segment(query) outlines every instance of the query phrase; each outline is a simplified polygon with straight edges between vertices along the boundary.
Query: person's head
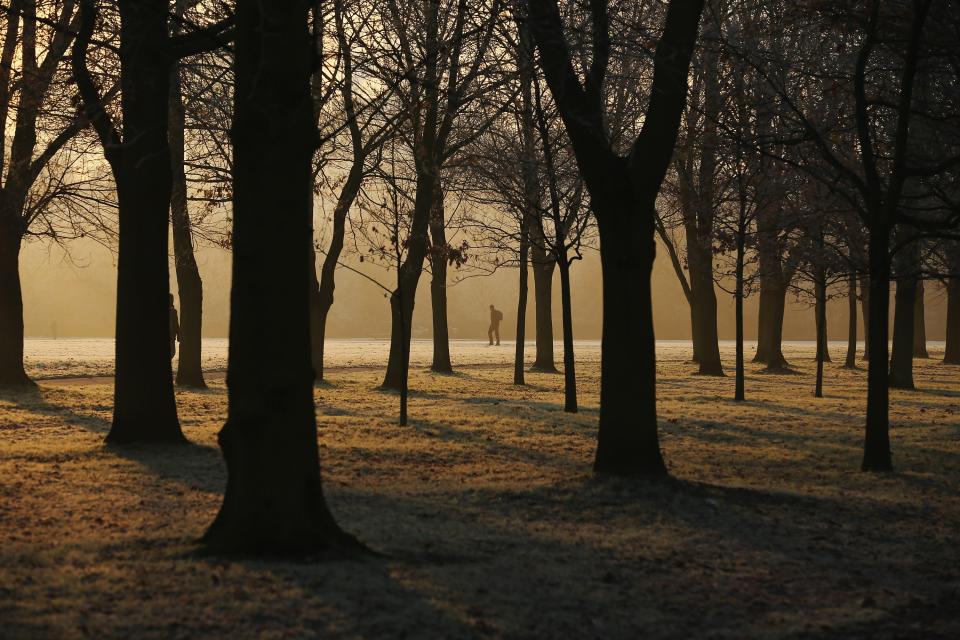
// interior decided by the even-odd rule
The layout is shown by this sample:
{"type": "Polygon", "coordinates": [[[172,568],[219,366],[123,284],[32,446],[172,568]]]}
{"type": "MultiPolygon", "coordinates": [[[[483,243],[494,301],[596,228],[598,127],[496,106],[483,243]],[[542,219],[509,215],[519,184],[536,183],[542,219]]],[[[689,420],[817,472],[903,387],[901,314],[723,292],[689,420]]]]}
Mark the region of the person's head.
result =
{"type": "Polygon", "coordinates": [[[490,304],[490,309],[492,310],[494,309],[494,305],[492,304],[490,304]]]}

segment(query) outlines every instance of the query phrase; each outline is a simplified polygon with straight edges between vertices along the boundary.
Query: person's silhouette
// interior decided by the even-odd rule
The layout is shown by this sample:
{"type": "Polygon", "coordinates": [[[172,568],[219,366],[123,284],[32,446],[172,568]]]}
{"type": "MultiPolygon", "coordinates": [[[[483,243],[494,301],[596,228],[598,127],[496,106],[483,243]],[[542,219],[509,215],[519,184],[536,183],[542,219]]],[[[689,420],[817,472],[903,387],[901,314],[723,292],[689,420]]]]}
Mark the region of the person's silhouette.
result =
{"type": "Polygon", "coordinates": [[[488,330],[489,344],[494,346],[494,336],[496,339],[496,345],[500,346],[500,334],[499,330],[500,324],[503,319],[503,313],[495,308],[492,303],[490,306],[490,325],[488,330]]]}
{"type": "Polygon", "coordinates": [[[170,354],[171,360],[176,354],[176,344],[179,339],[180,341],[180,328],[177,311],[174,305],[174,296],[171,292],[170,297],[169,317],[170,331],[170,354]]]}

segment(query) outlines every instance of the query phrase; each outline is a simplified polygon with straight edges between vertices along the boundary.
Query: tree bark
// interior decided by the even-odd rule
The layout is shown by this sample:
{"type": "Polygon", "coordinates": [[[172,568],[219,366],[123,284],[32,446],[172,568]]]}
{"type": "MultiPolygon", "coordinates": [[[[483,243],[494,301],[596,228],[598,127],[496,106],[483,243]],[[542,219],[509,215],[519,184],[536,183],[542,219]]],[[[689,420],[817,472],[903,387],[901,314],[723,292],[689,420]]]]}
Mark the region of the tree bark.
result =
{"type": "Polygon", "coordinates": [[[944,363],[951,364],[960,364],[960,274],[949,278],[947,282],[947,308],[944,363]]]}
{"type": "Polygon", "coordinates": [[[744,335],[744,314],[743,310],[744,292],[745,244],[745,229],[740,229],[737,238],[737,249],[735,283],[735,310],[736,332],[736,371],[735,392],[734,401],[745,401],[744,335]]]}
{"type": "Polygon", "coordinates": [[[168,142],[169,70],[167,3],[154,0],[147,2],[121,0],[119,5],[121,22],[120,50],[123,126],[123,146],[116,159],[114,173],[117,187],[119,228],[117,292],[115,385],[113,422],[106,441],[113,443],[152,442],[185,443],[177,416],[170,356],[168,241],[168,226],[172,184],[170,147],[168,142]]]}
{"type": "Polygon", "coordinates": [[[531,263],[534,279],[535,311],[535,359],[531,369],[538,371],[553,373],[558,372],[555,365],[552,305],[552,287],[555,262],[552,256],[548,256],[538,223],[531,221],[531,263]]]}
{"type": "Polygon", "coordinates": [[[19,216],[13,217],[5,211],[0,216],[0,386],[9,387],[36,386],[24,371],[24,336],[23,303],[19,267],[19,256],[21,245],[21,233],[18,228],[19,216]]]}
{"type": "Polygon", "coordinates": [[[429,226],[431,242],[430,258],[431,268],[431,292],[433,355],[431,371],[448,374],[453,372],[450,354],[447,301],[448,248],[445,233],[445,214],[442,189],[438,181],[435,188],[433,205],[429,226]]]}
{"type": "Polygon", "coordinates": [[[573,334],[570,277],[570,264],[564,251],[559,257],[558,266],[560,272],[561,288],[562,322],[564,353],[564,391],[565,403],[564,410],[569,413],[577,413],[578,409],[573,334]]]}
{"type": "Polygon", "coordinates": [[[917,282],[914,312],[914,339],[913,354],[914,358],[929,358],[926,341],[924,293],[925,289],[923,279],[917,282]]]}
{"type": "Polygon", "coordinates": [[[202,370],[202,318],[203,286],[194,252],[188,206],[185,164],[185,116],[182,98],[179,65],[174,63],[171,73],[169,127],[172,179],[171,204],[171,216],[175,266],[180,304],[180,340],[176,384],[183,387],[206,388],[202,370]]]}
{"type": "Polygon", "coordinates": [[[828,348],[828,335],[826,321],[826,290],[825,273],[815,285],[816,289],[815,320],[817,339],[816,347],[817,351],[817,358],[825,362],[832,362],[828,348]]]}
{"type": "Polygon", "coordinates": [[[870,348],[869,332],[870,328],[869,314],[870,308],[869,298],[871,289],[869,279],[869,274],[860,275],[859,281],[861,302],[861,309],[863,318],[864,336],[864,342],[865,346],[862,360],[869,360],[870,348]]]}
{"type": "Polygon", "coordinates": [[[359,543],[340,529],[326,505],[321,484],[313,394],[308,299],[308,283],[312,241],[312,158],[316,137],[309,92],[311,60],[305,5],[278,0],[239,0],[237,10],[235,115],[233,129],[234,159],[234,253],[231,309],[228,419],[218,438],[227,465],[228,479],[222,508],[202,540],[214,551],[259,554],[316,554],[358,550],[359,543]]]}
{"type": "Polygon", "coordinates": [[[897,257],[896,287],[892,349],[890,361],[889,386],[893,388],[914,389],[913,370],[914,336],[915,329],[914,322],[918,279],[919,245],[915,242],[911,242],[902,249],[897,257]]]}
{"type": "MultiPolygon", "coordinates": [[[[513,384],[518,385],[525,385],[524,368],[525,336],[525,324],[528,295],[528,285],[529,271],[528,266],[529,244],[526,229],[521,227],[521,234],[519,252],[519,278],[515,352],[513,384]]],[[[520,225],[525,228],[525,220],[520,225]]]]}
{"type": "Polygon", "coordinates": [[[856,366],[857,336],[858,331],[857,322],[857,278],[855,273],[851,273],[848,278],[848,341],[844,367],[855,370],[856,366]]]}
{"type": "Polygon", "coordinates": [[[863,460],[860,468],[864,471],[892,471],[892,463],[889,436],[889,397],[887,360],[888,350],[888,328],[890,268],[889,261],[889,229],[879,221],[870,231],[869,246],[869,329],[867,333],[871,355],[868,367],[867,394],[867,410],[863,460]]]}

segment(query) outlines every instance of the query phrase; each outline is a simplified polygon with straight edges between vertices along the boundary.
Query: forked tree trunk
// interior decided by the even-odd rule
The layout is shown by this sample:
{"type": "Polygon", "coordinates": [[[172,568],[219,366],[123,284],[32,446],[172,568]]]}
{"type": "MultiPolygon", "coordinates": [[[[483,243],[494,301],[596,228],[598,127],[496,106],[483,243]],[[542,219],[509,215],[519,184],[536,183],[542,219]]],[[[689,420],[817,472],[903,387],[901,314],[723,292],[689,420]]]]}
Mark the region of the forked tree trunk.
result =
{"type": "Polygon", "coordinates": [[[114,443],[151,442],[185,443],[177,417],[170,355],[168,241],[168,226],[171,197],[171,160],[168,133],[169,83],[167,3],[156,0],[145,2],[122,0],[120,4],[120,54],[124,145],[113,165],[117,188],[119,229],[117,292],[115,385],[113,422],[106,441],[114,443]]]}
{"type": "Polygon", "coordinates": [[[180,304],[180,340],[176,384],[183,387],[206,388],[202,370],[202,315],[203,293],[202,282],[194,252],[188,206],[186,173],[184,165],[185,155],[184,131],[185,127],[185,115],[182,100],[179,64],[174,64],[171,74],[170,95],[169,132],[172,177],[171,216],[175,266],[180,304]]]}
{"type": "Polygon", "coordinates": [[[892,465],[889,436],[889,396],[887,363],[888,347],[888,317],[890,272],[889,257],[889,231],[884,225],[877,223],[876,228],[870,230],[869,245],[869,329],[867,333],[871,355],[868,367],[867,394],[867,410],[863,460],[860,468],[864,471],[891,471],[892,465]]]}
{"type": "Polygon", "coordinates": [[[848,278],[848,341],[844,367],[852,369],[856,367],[857,335],[857,279],[855,273],[851,273],[848,278]]]}
{"type": "MultiPolygon", "coordinates": [[[[552,294],[553,274],[555,263],[553,257],[548,255],[544,247],[543,240],[535,235],[531,241],[531,263],[534,279],[535,311],[535,359],[531,369],[539,371],[555,373],[557,370],[555,365],[552,305],[552,294]]],[[[537,227],[535,234],[541,233],[538,224],[533,222],[531,227],[537,227]]]]}
{"type": "Polygon", "coordinates": [[[284,0],[240,0],[237,4],[235,115],[233,129],[234,155],[234,253],[231,307],[228,419],[218,438],[227,464],[228,480],[222,508],[202,541],[214,551],[260,554],[317,554],[359,549],[359,544],[338,527],[326,505],[322,489],[313,398],[308,298],[311,245],[312,156],[316,139],[309,92],[311,61],[305,5],[284,0]]]}
{"type": "Polygon", "coordinates": [[[960,364],[960,276],[949,277],[947,284],[947,308],[944,363],[951,364],[960,364]]]}
{"type": "Polygon", "coordinates": [[[558,267],[560,272],[561,288],[562,322],[564,353],[564,392],[565,402],[564,411],[575,414],[578,410],[572,317],[572,309],[570,279],[570,265],[564,250],[559,257],[558,267]]]}
{"type": "Polygon", "coordinates": [[[431,370],[441,373],[453,373],[450,353],[448,319],[447,290],[448,248],[445,233],[445,214],[442,191],[439,181],[436,186],[433,207],[429,226],[431,242],[430,260],[431,266],[431,295],[433,354],[431,370]]]}
{"type": "Polygon", "coordinates": [[[929,358],[926,341],[924,293],[925,293],[924,281],[920,279],[917,283],[914,312],[914,337],[913,356],[916,358],[929,358]]]}
{"type": "Polygon", "coordinates": [[[0,387],[34,386],[24,369],[24,336],[23,303],[19,269],[19,256],[21,244],[21,235],[17,226],[19,215],[15,220],[4,211],[0,217],[0,387]]]}

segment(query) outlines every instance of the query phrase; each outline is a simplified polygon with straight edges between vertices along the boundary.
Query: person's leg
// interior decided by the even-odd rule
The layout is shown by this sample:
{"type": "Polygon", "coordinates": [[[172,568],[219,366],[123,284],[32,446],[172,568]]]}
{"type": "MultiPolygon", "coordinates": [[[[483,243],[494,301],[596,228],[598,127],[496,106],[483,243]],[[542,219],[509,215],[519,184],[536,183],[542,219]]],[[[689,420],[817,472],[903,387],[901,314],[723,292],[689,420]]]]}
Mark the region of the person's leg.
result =
{"type": "Polygon", "coordinates": [[[500,344],[499,324],[498,323],[495,327],[496,345],[499,346],[500,344]]]}
{"type": "Polygon", "coordinates": [[[488,329],[489,346],[494,344],[493,339],[494,329],[494,325],[491,324],[488,329]]]}

